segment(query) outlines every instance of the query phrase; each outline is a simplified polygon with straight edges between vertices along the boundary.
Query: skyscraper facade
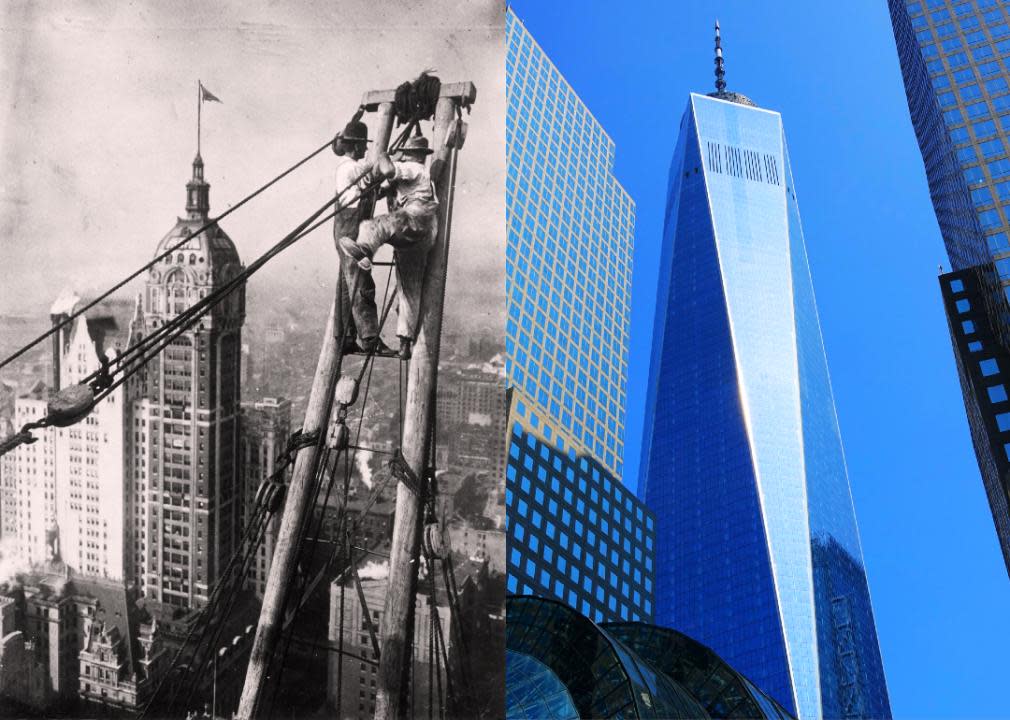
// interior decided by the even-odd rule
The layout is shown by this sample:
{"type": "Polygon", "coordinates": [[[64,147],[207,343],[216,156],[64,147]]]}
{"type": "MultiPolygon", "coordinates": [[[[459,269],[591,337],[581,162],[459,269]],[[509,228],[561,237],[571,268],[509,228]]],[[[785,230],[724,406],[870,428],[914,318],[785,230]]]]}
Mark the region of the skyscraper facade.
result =
{"type": "Polygon", "coordinates": [[[1006,303],[1010,285],[1010,74],[1010,14],[1005,4],[992,0],[954,2],[889,0],[892,24],[912,121],[922,155],[934,208],[953,273],[940,279],[973,443],[1007,568],[1010,573],[1010,493],[1003,475],[995,470],[1006,463],[1003,431],[993,418],[1002,411],[989,397],[990,373],[983,372],[1010,348],[1010,306],[1006,303]],[[959,304],[971,303],[971,324],[986,328],[987,336],[968,337],[959,304]],[[964,285],[959,298],[950,283],[964,285]]]}
{"type": "Polygon", "coordinates": [[[692,94],[683,117],[670,173],[639,492],[657,518],[656,623],[682,632],[707,645],[798,717],[890,717],[889,703],[791,171],[780,114],[760,108],[744,96],[720,90],[712,96],[692,94]]]}
{"type": "Polygon", "coordinates": [[[553,597],[596,620],[648,620],[652,614],[654,518],[622,483],[634,216],[634,204],[613,175],[615,145],[511,9],[507,14],[506,221],[508,236],[506,255],[507,305],[506,345],[509,397],[506,482],[507,591],[553,597]]]}
{"type": "MultiPolygon", "coordinates": [[[[133,410],[135,435],[132,464],[138,496],[145,498],[138,510],[135,532],[140,539],[140,585],[147,599],[184,608],[204,605],[236,547],[240,532],[241,486],[239,471],[239,437],[241,329],[244,318],[244,288],[240,288],[151,359],[141,373],[133,410]]],[[[234,277],[242,268],[234,243],[216,223],[150,269],[141,299],[142,310],[133,333],[146,335],[234,277]]],[[[157,256],[209,222],[209,184],[203,179],[204,161],[197,154],[187,192],[186,213],[156,247],[157,256]]]]}
{"type": "MultiPolygon", "coordinates": [[[[276,471],[286,447],[290,433],[291,413],[291,401],[283,398],[265,398],[260,401],[241,404],[241,437],[240,441],[243,496],[242,528],[248,527],[254,512],[257,495],[261,484],[269,479],[276,471]]],[[[250,585],[257,596],[262,599],[270,569],[273,551],[280,523],[280,513],[276,513],[268,522],[248,574],[250,585]]]]}
{"type": "MultiPolygon", "coordinates": [[[[61,563],[75,574],[120,581],[132,579],[133,555],[128,533],[131,523],[132,498],[125,459],[128,419],[125,388],[119,387],[98,403],[90,414],[79,423],[69,427],[42,429],[36,443],[19,447],[12,453],[11,476],[5,484],[7,499],[14,502],[6,513],[10,521],[4,533],[16,538],[19,552],[31,566],[61,563]]],[[[112,357],[127,347],[134,304],[128,301],[103,301],[54,334],[52,388],[40,381],[15,403],[17,421],[22,424],[45,416],[51,393],[80,382],[99,369],[102,357],[112,357]]],[[[50,317],[60,324],[83,303],[72,291],[63,292],[54,305],[50,317]]]]}
{"type": "Polygon", "coordinates": [[[986,292],[974,267],[941,275],[940,284],[972,439],[1005,562],[1010,568],[1010,511],[1006,486],[1003,479],[1010,477],[1010,399],[1007,394],[1010,383],[1010,353],[999,339],[997,321],[986,309],[986,292]]]}
{"type": "Polygon", "coordinates": [[[511,9],[507,13],[506,93],[507,97],[506,145],[508,172],[506,180],[507,242],[506,259],[507,304],[506,339],[509,385],[543,410],[571,440],[578,453],[591,455],[618,480],[622,478],[634,229],[634,204],[613,175],[615,145],[511,9]]]}

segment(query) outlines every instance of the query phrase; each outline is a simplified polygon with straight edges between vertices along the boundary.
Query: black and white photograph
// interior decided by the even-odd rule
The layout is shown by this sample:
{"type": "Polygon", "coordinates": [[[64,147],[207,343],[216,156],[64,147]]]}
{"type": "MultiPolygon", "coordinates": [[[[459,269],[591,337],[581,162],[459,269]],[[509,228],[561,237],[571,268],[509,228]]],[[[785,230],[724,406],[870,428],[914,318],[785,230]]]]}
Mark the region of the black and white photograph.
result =
{"type": "Polygon", "coordinates": [[[0,718],[495,718],[504,716],[506,384],[505,339],[505,5],[497,0],[249,2],[11,1],[0,6],[0,177],[0,718]]]}

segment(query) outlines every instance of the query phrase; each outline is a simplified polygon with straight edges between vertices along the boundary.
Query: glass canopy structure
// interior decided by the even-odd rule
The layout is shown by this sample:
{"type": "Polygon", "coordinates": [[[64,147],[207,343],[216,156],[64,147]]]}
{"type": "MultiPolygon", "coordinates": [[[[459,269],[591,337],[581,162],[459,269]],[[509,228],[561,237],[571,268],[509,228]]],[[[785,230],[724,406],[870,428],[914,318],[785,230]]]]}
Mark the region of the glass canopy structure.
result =
{"type": "Polygon", "coordinates": [[[642,623],[621,623],[597,624],[560,602],[529,596],[510,596],[507,601],[506,717],[512,720],[569,720],[579,718],[791,718],[784,709],[720,659],[713,651],[677,632],[642,623]]]}

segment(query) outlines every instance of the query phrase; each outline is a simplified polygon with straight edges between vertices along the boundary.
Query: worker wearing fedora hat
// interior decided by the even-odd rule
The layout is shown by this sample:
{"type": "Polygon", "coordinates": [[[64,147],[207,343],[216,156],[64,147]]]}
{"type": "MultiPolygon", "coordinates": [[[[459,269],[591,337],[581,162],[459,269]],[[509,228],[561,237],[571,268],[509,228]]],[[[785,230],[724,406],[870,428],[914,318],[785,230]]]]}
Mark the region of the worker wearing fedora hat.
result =
{"type": "MultiPolygon", "coordinates": [[[[368,127],[358,120],[351,120],[333,140],[332,149],[338,157],[336,172],[336,192],[339,197],[339,206],[334,217],[334,241],[339,252],[342,238],[351,243],[358,236],[360,222],[371,213],[372,199],[361,195],[369,180],[372,163],[363,158],[368,141],[368,127]]],[[[342,352],[346,353],[375,348],[379,352],[390,352],[379,337],[375,301],[375,285],[371,274],[360,272],[353,262],[341,261],[341,265],[345,280],[341,285],[342,306],[346,310],[342,313],[340,335],[343,340],[342,352]],[[348,289],[352,287],[356,288],[352,298],[348,289]],[[361,346],[355,340],[360,335],[361,346]],[[355,318],[361,318],[363,322],[357,323],[355,318]]]]}
{"type": "MultiPolygon", "coordinates": [[[[438,229],[437,213],[439,206],[434,189],[433,178],[437,179],[445,165],[450,148],[446,146],[434,156],[430,167],[425,165],[426,156],[433,153],[423,135],[406,139],[395,162],[380,155],[375,170],[383,169],[394,195],[394,210],[362,222],[356,241],[349,237],[340,239],[339,246],[343,254],[355,262],[346,262],[344,266],[356,266],[362,276],[370,275],[372,257],[384,243],[394,247],[398,286],[398,315],[397,334],[400,341],[400,358],[410,358],[411,345],[416,335],[421,293],[428,255],[434,243],[438,229]]],[[[370,327],[375,320],[376,312],[374,304],[369,308],[355,304],[355,319],[359,327],[370,327]]]]}

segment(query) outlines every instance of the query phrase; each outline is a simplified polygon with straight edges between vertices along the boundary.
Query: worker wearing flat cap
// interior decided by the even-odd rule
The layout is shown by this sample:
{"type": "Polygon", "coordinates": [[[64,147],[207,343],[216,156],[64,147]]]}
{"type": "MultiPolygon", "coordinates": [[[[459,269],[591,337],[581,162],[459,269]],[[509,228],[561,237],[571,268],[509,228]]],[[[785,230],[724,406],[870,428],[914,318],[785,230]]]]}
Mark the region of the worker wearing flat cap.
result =
{"type": "MultiPolygon", "coordinates": [[[[448,145],[438,152],[429,167],[425,163],[427,156],[433,153],[423,135],[406,139],[395,162],[380,153],[373,172],[387,178],[394,198],[393,209],[388,213],[362,222],[356,240],[349,237],[339,240],[340,251],[355,262],[343,265],[355,265],[363,276],[370,273],[375,252],[385,243],[394,248],[399,290],[397,334],[400,342],[399,355],[403,360],[410,357],[412,343],[416,336],[422,286],[428,258],[438,232],[438,204],[433,182],[443,170],[449,151],[448,145]]],[[[376,311],[374,304],[369,308],[355,304],[355,321],[360,328],[375,322],[376,311]]]]}

